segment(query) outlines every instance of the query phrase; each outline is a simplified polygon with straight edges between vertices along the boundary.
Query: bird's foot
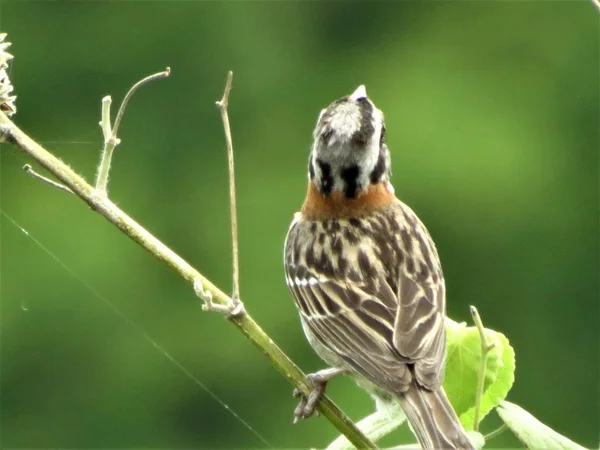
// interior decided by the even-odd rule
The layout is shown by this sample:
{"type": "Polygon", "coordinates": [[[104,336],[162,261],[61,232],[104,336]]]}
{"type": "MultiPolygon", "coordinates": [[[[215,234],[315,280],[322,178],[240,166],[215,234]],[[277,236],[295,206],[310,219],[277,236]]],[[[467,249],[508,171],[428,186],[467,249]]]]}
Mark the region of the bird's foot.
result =
{"type": "Polygon", "coordinates": [[[316,411],[317,415],[316,407],[319,401],[323,398],[328,381],[335,376],[345,373],[346,369],[331,368],[325,369],[312,374],[308,374],[307,378],[311,383],[313,387],[308,396],[304,395],[297,387],[293,392],[294,397],[299,397],[300,401],[294,412],[294,425],[299,421],[297,420],[311,417],[316,411]]]}

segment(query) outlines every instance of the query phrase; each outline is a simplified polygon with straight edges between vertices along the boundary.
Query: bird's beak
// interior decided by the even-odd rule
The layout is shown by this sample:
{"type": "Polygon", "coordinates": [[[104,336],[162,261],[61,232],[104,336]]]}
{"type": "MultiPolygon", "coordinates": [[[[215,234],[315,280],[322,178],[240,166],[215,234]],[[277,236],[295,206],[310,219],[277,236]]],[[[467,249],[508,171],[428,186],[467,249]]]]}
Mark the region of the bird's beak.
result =
{"type": "Polygon", "coordinates": [[[364,85],[360,85],[350,96],[349,98],[356,101],[363,98],[367,98],[367,96],[366,89],[364,85]]]}

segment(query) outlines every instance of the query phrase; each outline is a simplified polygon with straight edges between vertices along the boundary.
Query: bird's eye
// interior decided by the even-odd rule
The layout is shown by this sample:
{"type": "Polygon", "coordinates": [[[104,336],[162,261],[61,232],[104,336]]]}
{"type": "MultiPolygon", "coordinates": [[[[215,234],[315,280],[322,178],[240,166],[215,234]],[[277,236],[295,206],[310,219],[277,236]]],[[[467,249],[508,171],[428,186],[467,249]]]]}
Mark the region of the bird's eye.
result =
{"type": "Polygon", "coordinates": [[[352,141],[356,144],[362,146],[366,145],[367,143],[367,137],[364,133],[360,132],[356,132],[352,137],[352,141]]]}

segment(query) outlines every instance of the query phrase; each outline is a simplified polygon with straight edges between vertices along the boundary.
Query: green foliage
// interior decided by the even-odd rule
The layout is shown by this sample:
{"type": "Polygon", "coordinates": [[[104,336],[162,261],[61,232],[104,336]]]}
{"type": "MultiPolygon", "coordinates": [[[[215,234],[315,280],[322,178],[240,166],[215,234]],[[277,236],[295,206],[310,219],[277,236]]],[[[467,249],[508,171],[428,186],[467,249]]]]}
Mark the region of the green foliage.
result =
{"type": "MultiPolygon", "coordinates": [[[[483,374],[480,373],[482,351],[480,330],[476,327],[467,327],[465,323],[459,323],[447,319],[447,344],[448,350],[444,388],[471,440],[477,449],[483,448],[486,442],[482,434],[473,430],[476,406],[476,390],[480,375],[485,378],[479,411],[479,423],[494,408],[508,427],[527,448],[542,448],[568,450],[583,450],[581,446],[554,431],[517,405],[504,400],[512,387],[515,377],[515,353],[508,340],[502,333],[489,329],[484,329],[487,345],[493,345],[487,354],[486,365],[483,374]]],[[[397,404],[388,409],[377,411],[361,420],[357,425],[374,443],[407,421],[406,417],[397,404]]],[[[326,450],[345,450],[353,448],[344,436],[339,436],[326,450]]],[[[405,448],[413,448],[415,444],[410,444],[405,448]]]]}
{"type": "MultiPolygon", "coordinates": [[[[477,383],[479,375],[481,355],[481,344],[479,332],[476,327],[467,327],[465,323],[457,323],[449,320],[447,328],[448,350],[444,387],[451,402],[464,427],[468,430],[472,430],[474,423],[476,392],[477,383]]],[[[503,334],[486,328],[486,339],[494,345],[487,357],[483,393],[480,408],[480,421],[496,406],[506,397],[514,382],[515,364],[515,353],[508,340],[503,334]]]]}
{"type": "MultiPolygon", "coordinates": [[[[448,320],[447,330],[448,342],[448,352],[444,387],[465,429],[473,430],[475,418],[476,388],[480,376],[484,377],[484,385],[480,406],[479,422],[495,407],[501,418],[527,448],[547,448],[567,450],[582,450],[582,447],[554,431],[539,421],[529,413],[517,405],[504,400],[512,387],[515,377],[515,353],[508,340],[502,333],[488,329],[484,329],[487,345],[493,345],[487,354],[485,370],[481,374],[480,365],[482,356],[481,335],[478,327],[468,327],[464,324],[448,320]]],[[[482,435],[473,435],[477,448],[482,446],[482,435]]]]}
{"type": "Polygon", "coordinates": [[[584,450],[584,448],[558,433],[542,423],[532,415],[517,405],[504,400],[496,410],[504,422],[526,447],[532,449],[574,450],[584,450]]]}

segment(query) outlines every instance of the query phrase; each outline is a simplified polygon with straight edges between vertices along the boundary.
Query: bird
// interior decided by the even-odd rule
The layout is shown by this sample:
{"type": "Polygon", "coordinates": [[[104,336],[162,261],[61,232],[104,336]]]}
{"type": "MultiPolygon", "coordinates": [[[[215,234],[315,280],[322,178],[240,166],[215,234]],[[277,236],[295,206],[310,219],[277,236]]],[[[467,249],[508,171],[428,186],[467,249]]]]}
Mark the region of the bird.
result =
{"type": "Polygon", "coordinates": [[[315,128],[309,157],[307,194],[300,211],[295,214],[284,243],[284,268],[287,284],[295,301],[306,338],[317,354],[329,367],[308,376],[314,388],[307,397],[296,391],[301,400],[294,413],[295,420],[312,416],[330,378],[348,373],[374,397],[378,406],[399,403],[421,447],[427,449],[475,449],[442,388],[446,351],[446,289],[438,251],[427,229],[411,208],[397,198],[391,183],[391,157],[386,141],[386,128],[383,114],[367,95],[365,86],[361,85],[352,94],[336,100],[320,112],[315,128]]]}

